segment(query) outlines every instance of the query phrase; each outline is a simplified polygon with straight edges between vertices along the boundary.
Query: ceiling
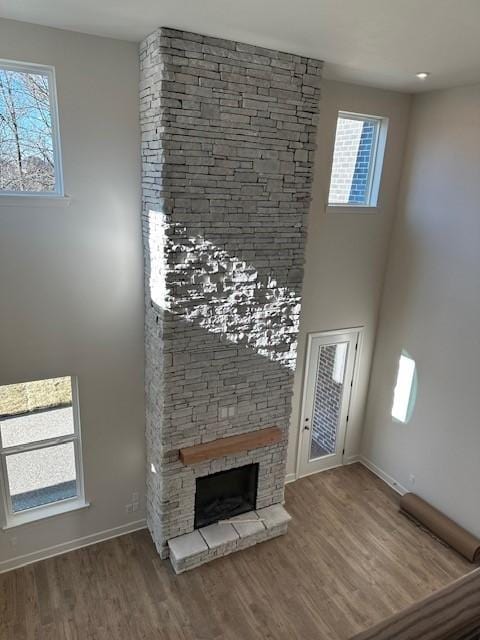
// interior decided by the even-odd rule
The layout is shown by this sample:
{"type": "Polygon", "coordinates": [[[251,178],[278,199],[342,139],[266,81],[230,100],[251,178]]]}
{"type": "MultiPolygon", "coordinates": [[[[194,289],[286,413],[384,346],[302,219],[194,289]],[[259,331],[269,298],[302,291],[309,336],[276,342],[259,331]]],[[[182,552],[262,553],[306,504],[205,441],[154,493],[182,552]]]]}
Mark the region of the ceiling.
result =
{"type": "Polygon", "coordinates": [[[319,58],[326,61],[325,74],[328,78],[411,92],[461,85],[480,81],[480,0],[178,0],[40,0],[0,0],[0,16],[13,19],[103,36],[138,41],[159,26],[169,26],[319,58]],[[422,82],[415,77],[417,71],[428,71],[432,75],[422,82]]]}

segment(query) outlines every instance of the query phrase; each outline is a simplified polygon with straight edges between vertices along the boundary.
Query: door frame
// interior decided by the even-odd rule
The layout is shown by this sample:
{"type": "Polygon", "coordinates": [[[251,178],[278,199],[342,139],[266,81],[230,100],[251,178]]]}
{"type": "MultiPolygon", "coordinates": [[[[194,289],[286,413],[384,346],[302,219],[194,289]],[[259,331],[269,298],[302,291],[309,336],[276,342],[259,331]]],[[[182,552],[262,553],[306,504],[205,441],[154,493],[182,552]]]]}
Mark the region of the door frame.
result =
{"type": "Polygon", "coordinates": [[[356,326],[340,329],[311,332],[307,333],[307,344],[304,358],[301,399],[301,407],[299,421],[297,428],[297,450],[295,474],[295,480],[304,477],[344,465],[346,444],[349,432],[352,424],[351,413],[353,402],[357,392],[359,372],[359,364],[361,360],[364,334],[364,326],[356,326]],[[316,338],[327,337],[332,337],[346,334],[357,334],[356,350],[354,356],[352,382],[348,406],[348,418],[345,430],[342,446],[342,456],[341,465],[333,464],[321,470],[310,471],[305,473],[301,473],[302,456],[304,444],[304,438],[307,436],[303,427],[306,415],[306,402],[308,390],[307,385],[308,371],[311,355],[313,340],[316,338]]]}

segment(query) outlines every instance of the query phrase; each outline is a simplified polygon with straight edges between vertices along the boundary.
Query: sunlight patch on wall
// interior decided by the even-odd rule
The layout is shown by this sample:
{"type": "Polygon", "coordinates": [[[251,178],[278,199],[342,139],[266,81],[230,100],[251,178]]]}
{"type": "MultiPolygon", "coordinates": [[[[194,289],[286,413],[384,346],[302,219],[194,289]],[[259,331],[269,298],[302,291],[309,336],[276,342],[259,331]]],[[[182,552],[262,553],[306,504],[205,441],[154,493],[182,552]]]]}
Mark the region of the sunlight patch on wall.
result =
{"type": "Polygon", "coordinates": [[[236,257],[202,237],[189,235],[186,228],[166,221],[164,215],[159,213],[151,224],[149,235],[150,265],[149,282],[152,300],[156,306],[223,337],[230,342],[250,348],[257,353],[294,370],[296,358],[296,347],[301,305],[301,297],[270,275],[260,275],[254,265],[236,257]]]}
{"type": "Polygon", "coordinates": [[[415,361],[409,355],[406,351],[402,351],[399,361],[396,384],[395,388],[391,413],[394,420],[404,423],[408,423],[412,416],[416,398],[417,388],[417,377],[415,361]]]}

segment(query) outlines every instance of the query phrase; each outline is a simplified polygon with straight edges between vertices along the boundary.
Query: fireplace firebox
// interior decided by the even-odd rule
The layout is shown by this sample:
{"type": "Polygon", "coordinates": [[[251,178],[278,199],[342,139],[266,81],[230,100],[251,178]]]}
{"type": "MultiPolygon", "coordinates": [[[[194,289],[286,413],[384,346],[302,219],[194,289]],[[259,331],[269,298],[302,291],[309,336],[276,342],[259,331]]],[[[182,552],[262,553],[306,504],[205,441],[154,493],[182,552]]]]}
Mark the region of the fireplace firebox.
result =
{"type": "Polygon", "coordinates": [[[194,524],[195,528],[200,528],[208,525],[255,509],[256,505],[258,480],[258,463],[255,463],[202,477],[196,478],[195,509],[195,515],[194,524]]]}

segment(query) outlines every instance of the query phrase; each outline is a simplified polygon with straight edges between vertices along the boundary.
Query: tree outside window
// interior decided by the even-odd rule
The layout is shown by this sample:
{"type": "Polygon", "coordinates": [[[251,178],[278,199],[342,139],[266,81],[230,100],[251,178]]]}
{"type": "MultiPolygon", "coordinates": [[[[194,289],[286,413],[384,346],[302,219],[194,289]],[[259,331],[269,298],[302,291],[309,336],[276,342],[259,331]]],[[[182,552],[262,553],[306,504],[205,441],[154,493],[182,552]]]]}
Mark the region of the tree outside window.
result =
{"type": "Polygon", "coordinates": [[[24,70],[21,64],[17,70],[13,64],[3,66],[0,61],[0,191],[13,193],[18,192],[58,192],[58,170],[56,166],[56,143],[55,124],[52,117],[52,91],[53,77],[50,71],[24,70]]]}

